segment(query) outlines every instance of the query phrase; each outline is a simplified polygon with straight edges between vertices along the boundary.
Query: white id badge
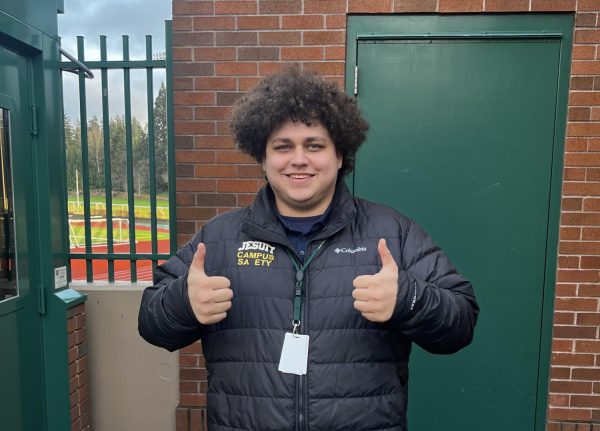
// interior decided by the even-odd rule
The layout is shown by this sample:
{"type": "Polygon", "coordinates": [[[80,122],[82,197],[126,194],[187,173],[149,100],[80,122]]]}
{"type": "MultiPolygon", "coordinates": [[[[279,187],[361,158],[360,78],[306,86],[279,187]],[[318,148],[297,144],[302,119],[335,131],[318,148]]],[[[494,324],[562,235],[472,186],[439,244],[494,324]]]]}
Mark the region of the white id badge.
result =
{"type": "Polygon", "coordinates": [[[287,333],[286,332],[278,370],[284,373],[290,373],[298,375],[305,375],[307,371],[309,336],[299,334],[295,335],[291,333],[287,333]]]}

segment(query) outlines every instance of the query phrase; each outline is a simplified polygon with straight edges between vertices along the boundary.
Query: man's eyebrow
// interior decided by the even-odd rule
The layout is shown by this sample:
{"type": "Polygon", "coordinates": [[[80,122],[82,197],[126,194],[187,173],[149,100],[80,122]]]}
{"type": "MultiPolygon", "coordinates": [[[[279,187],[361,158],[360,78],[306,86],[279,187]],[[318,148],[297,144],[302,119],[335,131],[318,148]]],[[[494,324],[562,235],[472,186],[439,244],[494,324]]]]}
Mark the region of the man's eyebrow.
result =
{"type": "Polygon", "coordinates": [[[291,139],[283,137],[276,137],[270,140],[274,143],[278,142],[285,143],[290,143],[292,142],[291,139]]]}
{"type": "MultiPolygon", "coordinates": [[[[318,136],[309,136],[304,139],[303,142],[324,142],[325,138],[318,136]]],[[[292,143],[293,141],[292,139],[284,137],[276,137],[270,140],[274,143],[277,142],[288,143],[292,143]]]]}

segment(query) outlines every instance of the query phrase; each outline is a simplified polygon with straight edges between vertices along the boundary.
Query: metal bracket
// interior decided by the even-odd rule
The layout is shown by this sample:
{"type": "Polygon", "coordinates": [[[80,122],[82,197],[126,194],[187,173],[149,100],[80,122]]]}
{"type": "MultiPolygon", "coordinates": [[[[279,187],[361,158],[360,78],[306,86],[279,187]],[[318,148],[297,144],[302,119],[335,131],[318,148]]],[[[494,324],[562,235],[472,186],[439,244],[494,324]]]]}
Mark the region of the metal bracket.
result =
{"type": "Polygon", "coordinates": [[[81,69],[84,73],[86,78],[93,79],[94,75],[92,71],[84,64],[76,58],[70,54],[61,47],[59,45],[59,52],[64,56],[74,63],[77,67],[69,68],[64,68],[63,70],[73,73],[78,74],[81,69]]]}
{"type": "Polygon", "coordinates": [[[35,105],[31,105],[31,134],[36,135],[38,134],[38,130],[37,111],[37,106],[35,105]]]}

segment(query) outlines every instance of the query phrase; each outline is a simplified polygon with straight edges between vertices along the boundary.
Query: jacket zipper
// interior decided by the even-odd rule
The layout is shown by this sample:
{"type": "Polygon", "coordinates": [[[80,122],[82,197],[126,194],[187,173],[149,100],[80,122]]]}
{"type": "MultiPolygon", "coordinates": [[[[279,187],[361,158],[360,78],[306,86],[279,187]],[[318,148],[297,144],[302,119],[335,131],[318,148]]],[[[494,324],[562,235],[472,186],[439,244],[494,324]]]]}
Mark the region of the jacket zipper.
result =
{"type": "MultiPolygon", "coordinates": [[[[307,385],[306,384],[306,379],[308,372],[308,364],[307,362],[307,374],[298,376],[299,382],[298,386],[299,390],[299,397],[298,401],[299,409],[299,430],[304,431],[306,428],[306,400],[305,393],[307,385]]],[[[306,329],[308,325],[304,322],[308,319],[308,293],[307,291],[308,277],[307,277],[309,268],[306,269],[305,279],[303,293],[302,302],[301,333],[308,335],[306,329]]],[[[308,246],[307,248],[307,255],[308,253],[308,246]]]]}
{"type": "MultiPolygon", "coordinates": [[[[305,375],[299,375],[297,378],[297,394],[296,392],[297,400],[296,404],[298,411],[298,430],[303,431],[305,428],[305,413],[304,409],[305,405],[304,393],[305,381],[305,375]]],[[[307,317],[307,279],[308,267],[304,277],[304,285],[302,299],[302,308],[300,326],[300,334],[306,334],[306,326],[305,321],[307,317]]],[[[308,246],[307,248],[307,256],[308,254],[308,246]]],[[[308,374],[308,367],[307,372],[308,374]]]]}
{"type": "Polygon", "coordinates": [[[303,421],[303,417],[301,416],[302,414],[299,407],[300,391],[300,376],[297,376],[295,388],[295,412],[296,418],[295,429],[296,431],[300,431],[300,425],[303,421]]]}
{"type": "MultiPolygon", "coordinates": [[[[308,430],[308,426],[307,422],[308,416],[308,386],[307,381],[309,369],[307,364],[307,375],[298,376],[298,425],[299,431],[303,431],[308,430]]],[[[308,324],[309,314],[308,310],[309,294],[309,276],[310,266],[306,268],[306,272],[304,276],[304,284],[302,302],[301,328],[301,333],[308,335],[308,324]]],[[[306,256],[311,255],[311,243],[315,240],[313,239],[307,245],[306,256]]]]}

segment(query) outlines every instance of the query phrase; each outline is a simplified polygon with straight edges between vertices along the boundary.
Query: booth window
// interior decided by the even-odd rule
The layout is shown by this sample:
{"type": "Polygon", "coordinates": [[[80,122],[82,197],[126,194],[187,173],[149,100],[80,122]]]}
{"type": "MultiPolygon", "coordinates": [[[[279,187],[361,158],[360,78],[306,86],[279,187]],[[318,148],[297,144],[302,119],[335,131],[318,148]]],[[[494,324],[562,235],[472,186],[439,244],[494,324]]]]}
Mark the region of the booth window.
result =
{"type": "Polygon", "coordinates": [[[10,156],[9,111],[0,107],[0,301],[4,301],[18,296],[18,289],[16,273],[15,250],[15,236],[13,206],[12,183],[10,156]]]}

